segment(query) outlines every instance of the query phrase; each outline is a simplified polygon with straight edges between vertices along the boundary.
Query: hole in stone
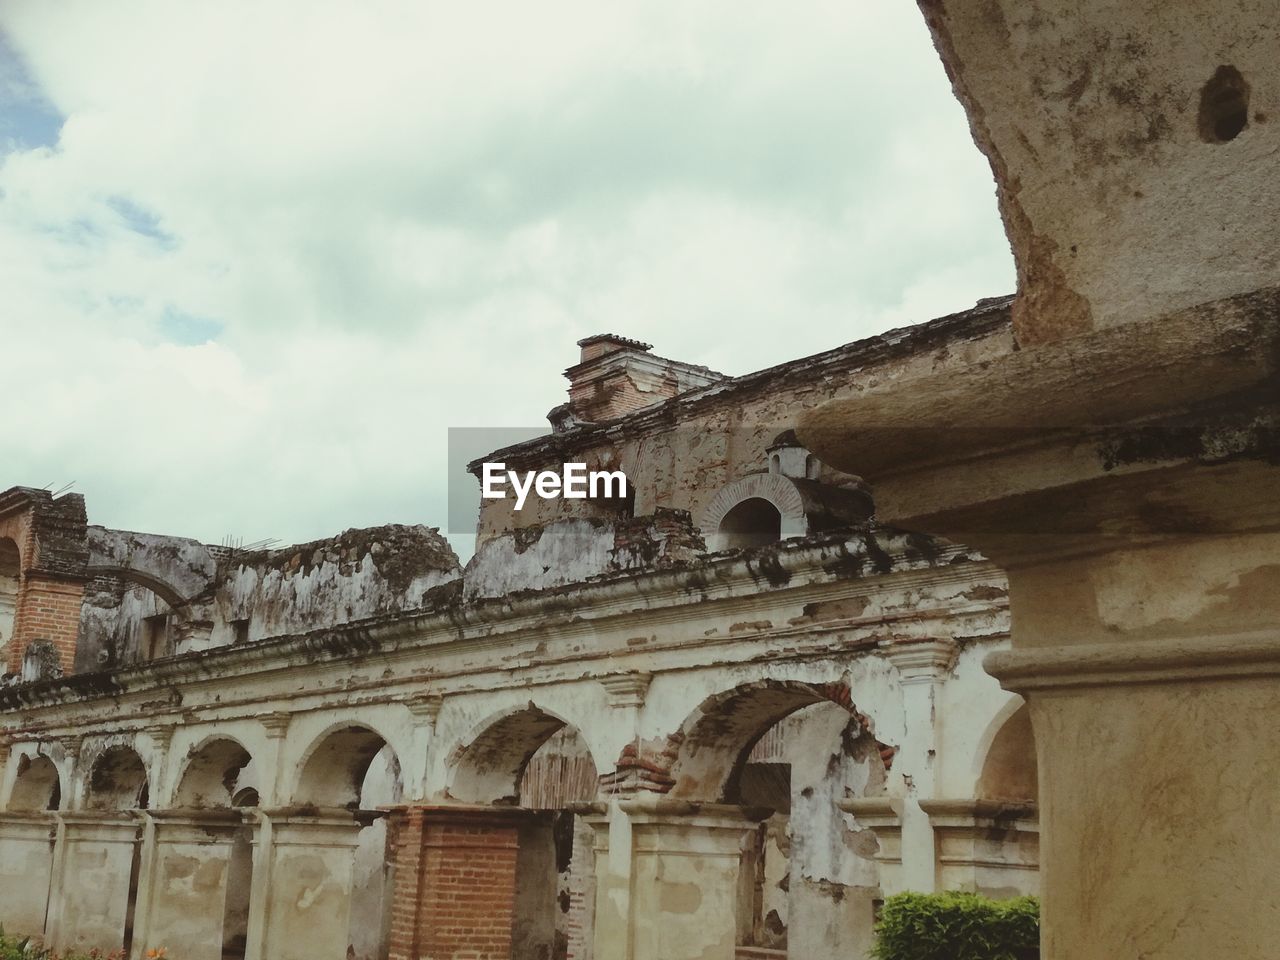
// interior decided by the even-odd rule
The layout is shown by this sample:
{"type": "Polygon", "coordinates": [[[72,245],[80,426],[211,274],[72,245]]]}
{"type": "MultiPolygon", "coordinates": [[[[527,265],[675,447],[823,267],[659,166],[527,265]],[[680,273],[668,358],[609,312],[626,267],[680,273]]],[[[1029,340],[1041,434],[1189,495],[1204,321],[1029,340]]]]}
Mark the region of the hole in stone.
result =
{"type": "Polygon", "coordinates": [[[1210,143],[1224,143],[1235,139],[1247,125],[1249,120],[1249,85],[1234,66],[1224,65],[1218,68],[1201,92],[1199,115],[1199,132],[1202,139],[1210,143]]]}

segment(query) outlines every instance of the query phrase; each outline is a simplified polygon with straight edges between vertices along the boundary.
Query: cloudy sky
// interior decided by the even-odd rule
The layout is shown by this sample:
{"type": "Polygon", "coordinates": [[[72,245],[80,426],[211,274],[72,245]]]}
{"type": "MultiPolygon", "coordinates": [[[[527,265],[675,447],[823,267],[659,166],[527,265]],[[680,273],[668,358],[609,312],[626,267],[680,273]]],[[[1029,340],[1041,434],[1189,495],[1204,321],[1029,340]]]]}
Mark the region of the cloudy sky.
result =
{"type": "Polygon", "coordinates": [[[996,213],[993,184],[913,4],[899,0],[542,0],[538,3],[413,0],[224,0],[216,4],[162,0],[0,1],[0,346],[8,403],[0,424],[0,487],[76,484],[95,523],[203,538],[300,541],[371,523],[445,523],[447,428],[539,426],[562,397],[577,338],[609,330],[655,343],[655,352],[737,374],[959,309],[1013,289],[1012,263],[996,213]]]}

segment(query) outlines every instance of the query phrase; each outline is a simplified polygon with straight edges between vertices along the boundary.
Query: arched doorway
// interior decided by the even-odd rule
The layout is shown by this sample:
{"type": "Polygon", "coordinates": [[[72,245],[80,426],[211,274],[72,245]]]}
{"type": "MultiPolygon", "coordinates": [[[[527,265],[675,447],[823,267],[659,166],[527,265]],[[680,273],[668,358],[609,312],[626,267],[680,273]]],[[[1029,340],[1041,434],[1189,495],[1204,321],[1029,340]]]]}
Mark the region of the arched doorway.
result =
{"type": "MultiPolygon", "coordinates": [[[[387,851],[387,826],[380,809],[401,802],[404,793],[399,757],[384,737],[370,727],[352,724],[335,728],[322,735],[306,755],[295,792],[295,804],[320,811],[339,809],[351,812],[361,824],[352,860],[347,930],[347,957],[351,960],[380,960],[386,953],[391,921],[392,863],[387,851]]],[[[314,869],[322,869],[318,860],[314,869]]]]}
{"type": "MultiPolygon", "coordinates": [[[[245,776],[253,761],[250,753],[239,741],[219,735],[206,741],[191,752],[174,794],[174,807],[192,811],[196,819],[200,818],[199,810],[228,810],[257,806],[257,792],[255,786],[245,786],[245,776]]],[[[252,890],[253,826],[247,822],[229,827],[219,825],[207,834],[216,843],[205,847],[204,853],[213,853],[207,873],[222,867],[222,881],[212,895],[222,894],[223,899],[221,929],[208,931],[208,936],[221,935],[221,955],[224,960],[238,960],[245,955],[252,890]]]]}
{"type": "Polygon", "coordinates": [[[706,699],[671,739],[671,797],[709,803],[724,803],[767,812],[743,846],[736,895],[737,917],[736,944],[742,955],[757,958],[828,956],[837,943],[853,957],[870,949],[877,892],[876,866],[850,848],[860,840],[850,836],[836,802],[849,796],[873,796],[884,792],[893,750],[876,739],[871,721],[854,707],[846,685],[765,680],[748,683],[706,699]]]}
{"type": "Polygon", "coordinates": [[[512,958],[544,958],[552,960],[583,956],[591,943],[595,896],[592,832],[578,811],[598,797],[598,771],[589,747],[576,726],[531,702],[526,706],[489,719],[469,741],[456,749],[449,778],[449,794],[455,799],[517,807],[538,813],[521,822],[516,877],[512,958]]]}
{"type": "MultiPolygon", "coordinates": [[[[146,765],[139,753],[131,746],[117,744],[104,749],[92,762],[86,784],[84,806],[91,811],[126,813],[149,808],[150,803],[150,784],[146,765]]],[[[141,827],[137,824],[129,824],[127,819],[120,825],[120,831],[132,836],[129,858],[127,892],[123,926],[123,946],[126,954],[132,945],[141,861],[141,827]]],[[[124,864],[108,862],[103,868],[104,873],[99,882],[115,887],[117,871],[124,864]]],[[[97,882],[92,877],[82,877],[82,882],[89,886],[97,882]]]]}

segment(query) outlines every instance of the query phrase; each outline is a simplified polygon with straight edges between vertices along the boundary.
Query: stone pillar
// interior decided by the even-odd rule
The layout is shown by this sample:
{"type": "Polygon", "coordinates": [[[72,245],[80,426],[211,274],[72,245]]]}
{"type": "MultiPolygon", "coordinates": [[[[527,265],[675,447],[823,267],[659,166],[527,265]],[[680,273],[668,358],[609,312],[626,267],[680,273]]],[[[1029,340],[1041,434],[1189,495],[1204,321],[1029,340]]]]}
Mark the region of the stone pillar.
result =
{"type": "Polygon", "coordinates": [[[736,949],[738,879],[744,840],[768,811],[726,805],[687,803],[652,795],[619,801],[612,816],[591,821],[597,832],[597,902],[595,960],[734,960],[736,949]]]}
{"type": "Polygon", "coordinates": [[[443,706],[443,697],[438,694],[426,694],[406,701],[405,705],[412,716],[411,751],[415,759],[409,767],[409,757],[402,761],[402,772],[405,789],[404,798],[409,801],[419,801],[428,797],[426,759],[430,754],[435,732],[435,725],[443,706]]]}
{"type": "Polygon", "coordinates": [[[937,890],[970,890],[996,899],[1039,893],[1039,828],[1035,805],[966,799],[922,801],[921,806],[930,819],[937,845],[937,890]]]}
{"type": "Polygon", "coordinates": [[[1280,937],[1280,902],[1273,894],[1280,855],[1280,738],[1275,735],[1280,708],[1280,536],[1250,543],[1247,537],[1203,538],[1182,550],[1166,547],[1011,572],[1015,633],[1028,645],[989,657],[987,669],[1028,701],[1039,755],[1044,955],[1053,960],[1088,956],[1143,955],[1158,960],[1273,956],[1280,937]],[[1100,618],[1128,628],[1096,632],[1100,618]]]}
{"type": "Polygon", "coordinates": [[[143,852],[131,955],[136,960],[144,958],[148,949],[165,948],[171,955],[189,960],[221,960],[228,869],[232,843],[242,820],[237,810],[152,811],[146,815],[150,822],[143,852]]]}
{"type": "Polygon", "coordinates": [[[956,657],[956,643],[949,639],[898,640],[886,648],[886,656],[898,671],[907,735],[894,759],[897,768],[910,775],[910,795],[902,802],[900,830],[901,855],[899,859],[902,889],[929,892],[934,890],[936,872],[934,836],[927,816],[921,809],[920,803],[934,796],[934,774],[937,739],[935,699],[956,657]]]}
{"type": "Polygon", "coordinates": [[[262,715],[258,718],[263,727],[266,736],[261,756],[256,759],[255,767],[263,772],[258,786],[260,807],[267,809],[279,808],[290,800],[284,794],[285,786],[282,782],[282,771],[287,768],[283,761],[285,740],[292,720],[292,713],[281,711],[262,715]]]}
{"type": "Polygon", "coordinates": [[[48,934],[51,947],[56,953],[85,952],[93,948],[107,952],[122,949],[128,919],[134,854],[139,835],[139,822],[134,814],[127,812],[79,812],[59,813],[58,843],[55,852],[48,934]]]}
{"type": "Polygon", "coordinates": [[[513,808],[458,806],[402,806],[391,809],[395,864],[390,960],[509,960],[512,956],[512,933],[515,916],[520,827],[529,819],[529,812],[513,808]]]}
{"type": "Polygon", "coordinates": [[[44,937],[51,885],[56,822],[53,814],[41,812],[10,812],[0,815],[0,906],[0,918],[6,933],[14,935],[44,937]]]}
{"type": "Polygon", "coordinates": [[[255,890],[246,947],[246,960],[345,960],[349,944],[350,916],[355,851],[363,822],[349,810],[309,810],[305,815],[294,810],[258,811],[259,829],[255,844],[253,886],[255,890]]]}

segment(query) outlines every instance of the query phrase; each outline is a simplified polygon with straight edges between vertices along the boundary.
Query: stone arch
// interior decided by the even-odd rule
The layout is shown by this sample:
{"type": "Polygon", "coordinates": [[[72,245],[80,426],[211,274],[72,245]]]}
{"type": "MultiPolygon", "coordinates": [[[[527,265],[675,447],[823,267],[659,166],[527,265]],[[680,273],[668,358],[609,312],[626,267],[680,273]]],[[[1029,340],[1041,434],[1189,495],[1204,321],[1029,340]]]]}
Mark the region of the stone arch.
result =
{"type": "Polygon", "coordinates": [[[451,799],[474,803],[519,804],[521,782],[527,766],[539,749],[561,731],[577,732],[577,728],[564,718],[540,707],[531,701],[524,707],[505,711],[489,717],[452,751],[449,757],[445,791],[451,799]]]}
{"type": "Polygon", "coordinates": [[[89,768],[85,797],[85,807],[95,810],[113,810],[118,811],[147,808],[149,801],[149,780],[145,763],[133,746],[116,745],[108,747],[98,754],[89,768]]]}
{"type": "Polygon", "coordinates": [[[333,724],[316,737],[302,755],[295,787],[292,793],[294,803],[333,808],[360,809],[366,778],[375,767],[375,760],[381,756],[398,783],[400,775],[400,759],[385,736],[367,724],[347,721],[333,724]]]}
{"type": "Polygon", "coordinates": [[[188,598],[182,596],[175,587],[160,579],[136,568],[103,564],[92,564],[85,567],[85,573],[91,577],[114,577],[145,587],[176,611],[188,604],[188,598]]]}
{"type": "MultiPolygon", "coordinates": [[[[832,702],[845,709],[858,720],[864,735],[872,736],[871,721],[853,707],[849,686],[841,681],[821,684],[787,680],[764,679],[750,682],[707,698],[688,717],[677,732],[669,737],[666,755],[670,796],[705,802],[735,802],[738,777],[752,750],[761,737],[785,717],[814,704],[832,702]]],[[[892,748],[876,743],[887,768],[892,762],[892,748]]]]}
{"type": "MultiPolygon", "coordinates": [[[[138,568],[105,564],[89,564],[85,571],[92,577],[104,577],[113,578],[148,590],[168,607],[168,612],[160,611],[164,621],[163,635],[151,641],[157,647],[149,649],[148,639],[144,636],[141,653],[144,659],[157,659],[172,653],[175,644],[201,631],[199,612],[193,610],[190,598],[183,596],[178,588],[165,581],[138,568]],[[164,643],[158,642],[163,637],[164,643]]],[[[150,617],[144,623],[152,622],[150,617]]]]}
{"type": "Polygon", "coordinates": [[[186,764],[178,780],[174,796],[174,805],[180,807],[236,807],[235,797],[239,791],[238,776],[253,758],[240,740],[221,734],[214,734],[195,746],[188,752],[186,764]]]}
{"type": "Polygon", "coordinates": [[[780,474],[762,473],[752,475],[726,485],[712,499],[704,510],[699,525],[712,551],[753,544],[735,541],[735,535],[729,531],[722,532],[726,520],[733,511],[749,501],[763,501],[778,512],[778,535],[780,539],[807,535],[809,531],[804,499],[793,480],[780,474]]]}
{"type": "Polygon", "coordinates": [[[980,754],[982,765],[977,784],[976,797],[983,799],[1037,802],[1038,798],[1038,764],[1030,711],[1024,702],[1016,699],[992,724],[988,748],[980,754]]]}
{"type": "Polygon", "coordinates": [[[33,756],[22,755],[18,760],[16,777],[9,798],[8,809],[15,811],[36,811],[55,810],[60,808],[63,794],[60,774],[55,764],[49,757],[38,754],[33,756]]]}

